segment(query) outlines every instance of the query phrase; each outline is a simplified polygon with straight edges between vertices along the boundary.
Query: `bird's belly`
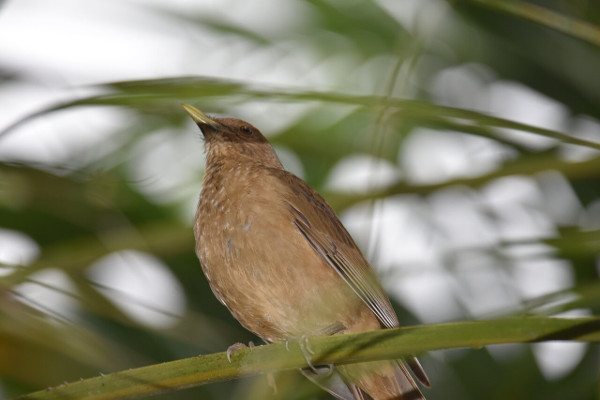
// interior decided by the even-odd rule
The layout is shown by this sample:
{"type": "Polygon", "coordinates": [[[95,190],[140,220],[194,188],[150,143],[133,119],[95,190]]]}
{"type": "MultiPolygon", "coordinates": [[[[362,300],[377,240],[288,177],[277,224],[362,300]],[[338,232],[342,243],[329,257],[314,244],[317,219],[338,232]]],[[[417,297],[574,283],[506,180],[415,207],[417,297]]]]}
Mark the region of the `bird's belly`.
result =
{"type": "Polygon", "coordinates": [[[198,250],[204,271],[214,293],[229,309],[237,320],[248,329],[267,341],[279,341],[292,337],[320,335],[336,333],[354,325],[357,319],[369,318],[374,320],[374,316],[337,273],[319,257],[291,223],[284,225],[278,223],[276,218],[260,217],[262,218],[245,218],[223,224],[220,234],[209,237],[200,234],[199,240],[205,244],[198,250]]]}

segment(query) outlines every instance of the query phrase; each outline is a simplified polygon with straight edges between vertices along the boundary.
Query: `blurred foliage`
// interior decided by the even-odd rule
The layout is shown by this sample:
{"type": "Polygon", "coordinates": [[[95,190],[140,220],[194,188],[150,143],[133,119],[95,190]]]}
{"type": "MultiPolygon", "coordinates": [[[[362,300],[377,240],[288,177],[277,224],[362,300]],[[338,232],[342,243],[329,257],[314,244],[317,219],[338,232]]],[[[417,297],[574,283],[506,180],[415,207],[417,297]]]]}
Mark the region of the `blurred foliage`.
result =
{"type": "MultiPolygon", "coordinates": [[[[426,209],[433,199],[455,190],[473,198],[509,177],[527,177],[538,185],[549,174],[556,174],[567,184],[544,193],[551,198],[573,192],[581,207],[574,219],[555,219],[547,209],[526,209],[553,221],[554,235],[502,240],[484,248],[449,248],[442,261],[444,272],[453,276],[458,304],[470,290],[459,271],[466,259],[482,259],[500,274],[497,286],[511,286],[511,264],[547,259],[566,261],[574,279],[572,287],[534,298],[519,298],[518,307],[506,306],[497,313],[550,315],[571,310],[600,315],[600,287],[597,264],[600,247],[600,132],[592,138],[575,135],[575,118],[600,119],[600,3],[584,0],[494,1],[490,0],[422,1],[411,19],[401,17],[404,9],[391,1],[353,1],[299,0],[291,2],[305,13],[292,25],[277,29],[155,9],[156,14],[171,24],[188,23],[198,30],[244,45],[245,53],[231,56],[231,69],[258,53],[270,52],[271,65],[284,61],[301,48],[312,68],[322,68],[321,84],[309,88],[295,82],[281,85],[208,76],[198,70],[198,76],[108,83],[92,87],[98,95],[73,99],[19,121],[0,135],[0,147],[7,136],[19,134],[19,127],[63,110],[78,110],[80,106],[126,109],[131,119],[110,136],[117,145],[92,161],[55,164],[31,163],[7,160],[0,163],[0,228],[27,235],[39,248],[39,254],[28,265],[4,265],[5,274],[0,277],[0,394],[9,397],[104,373],[221,351],[234,342],[259,341],[242,328],[215,299],[202,275],[194,250],[190,218],[182,218],[182,211],[201,188],[201,144],[196,148],[198,171],[191,171],[178,188],[180,197],[158,199],[131,177],[131,169],[141,151],[197,133],[178,104],[189,101],[206,111],[249,118],[237,112],[250,104],[276,109],[291,104],[302,111],[269,134],[276,148],[289,150],[299,159],[306,179],[340,212],[381,199],[417,198],[426,209]],[[107,288],[90,278],[90,266],[107,255],[126,250],[149,254],[170,268],[185,295],[185,310],[170,327],[156,328],[140,322],[111,299],[117,297],[136,303],[116,288],[107,288]],[[455,138],[477,137],[502,154],[501,160],[485,173],[463,176],[444,175],[432,183],[411,179],[402,158],[409,142],[424,128],[455,138]],[[442,74],[461,68],[472,71],[486,88],[505,81],[534,90],[564,108],[569,118],[563,129],[549,129],[481,112],[489,100],[467,84],[444,97],[433,85],[442,74]],[[388,185],[361,192],[336,191],[326,184],[334,167],[349,156],[361,153],[392,164],[402,172],[402,178],[388,185]],[[55,309],[22,295],[24,285],[38,285],[69,299],[69,310],[55,309]],[[70,283],[66,286],[44,282],[38,274],[50,271],[58,273],[70,283]],[[587,157],[575,160],[564,155],[574,145],[589,150],[587,157]],[[540,254],[518,253],[518,248],[532,244],[540,247],[540,254]],[[530,139],[544,139],[544,146],[531,145],[530,139]]],[[[425,356],[424,363],[434,386],[425,392],[428,399],[599,399],[599,347],[588,344],[578,364],[563,377],[548,380],[540,370],[532,345],[518,345],[499,358],[492,350],[454,350],[425,356]]],[[[169,399],[265,398],[271,393],[263,376],[209,385],[165,395],[169,399]]],[[[329,398],[298,374],[284,372],[277,376],[279,392],[274,398],[299,399],[329,398]]],[[[422,322],[399,304],[395,304],[404,325],[422,322]]],[[[0,89],[27,77],[5,71],[0,82],[0,89]]],[[[479,212],[501,227],[504,219],[479,203],[479,212]]],[[[260,119],[283,118],[270,111],[251,122],[260,127],[260,119]]],[[[423,213],[424,224],[437,232],[436,222],[423,213]]],[[[465,307],[463,319],[477,318],[465,307]]],[[[469,268],[479,269],[475,260],[469,268]]]]}

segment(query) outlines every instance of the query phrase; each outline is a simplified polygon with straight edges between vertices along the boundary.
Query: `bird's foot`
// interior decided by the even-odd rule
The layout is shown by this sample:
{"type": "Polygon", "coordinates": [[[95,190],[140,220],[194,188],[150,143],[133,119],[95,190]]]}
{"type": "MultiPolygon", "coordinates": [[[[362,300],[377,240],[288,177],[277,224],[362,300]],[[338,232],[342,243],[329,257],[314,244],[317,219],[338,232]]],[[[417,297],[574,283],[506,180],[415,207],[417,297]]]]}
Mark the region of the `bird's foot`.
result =
{"type": "MultiPolygon", "coordinates": [[[[227,358],[231,364],[231,356],[237,351],[242,349],[247,348],[253,349],[255,345],[251,340],[247,345],[243,343],[239,342],[233,344],[233,345],[229,346],[226,352],[227,358]]],[[[277,394],[277,388],[275,379],[273,373],[267,373],[266,376],[268,385],[272,388],[274,394],[277,394]]]]}
{"type": "Polygon", "coordinates": [[[315,354],[313,350],[311,349],[309,341],[309,337],[306,335],[302,335],[299,340],[299,344],[304,354],[305,353],[306,358],[307,354],[311,355],[315,354]]]}
{"type": "Polygon", "coordinates": [[[229,346],[226,352],[227,359],[231,364],[231,356],[237,351],[245,348],[249,348],[252,350],[253,346],[254,348],[254,344],[251,340],[247,346],[246,344],[239,342],[233,344],[233,345],[229,346]]]}
{"type": "Polygon", "coordinates": [[[313,364],[312,365],[311,356],[314,355],[314,351],[310,347],[307,335],[303,335],[299,338],[290,338],[285,341],[285,347],[289,352],[289,343],[293,340],[297,340],[301,351],[309,367],[313,372],[317,373],[317,370],[313,364]]]}

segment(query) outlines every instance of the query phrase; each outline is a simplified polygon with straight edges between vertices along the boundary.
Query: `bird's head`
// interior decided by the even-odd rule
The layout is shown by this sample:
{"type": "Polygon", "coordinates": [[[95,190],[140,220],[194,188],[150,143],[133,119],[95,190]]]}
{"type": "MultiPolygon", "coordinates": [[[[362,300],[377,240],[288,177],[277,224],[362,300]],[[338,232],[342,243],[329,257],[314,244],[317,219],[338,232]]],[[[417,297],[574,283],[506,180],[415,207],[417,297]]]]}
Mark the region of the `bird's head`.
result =
{"type": "Polygon", "coordinates": [[[259,163],[269,167],[278,168],[282,168],[281,164],[276,154],[271,145],[258,129],[253,126],[249,123],[239,119],[231,118],[216,118],[208,116],[198,109],[188,104],[182,104],[185,110],[197,124],[201,130],[204,138],[208,158],[237,160],[241,162],[250,162],[259,163]]]}

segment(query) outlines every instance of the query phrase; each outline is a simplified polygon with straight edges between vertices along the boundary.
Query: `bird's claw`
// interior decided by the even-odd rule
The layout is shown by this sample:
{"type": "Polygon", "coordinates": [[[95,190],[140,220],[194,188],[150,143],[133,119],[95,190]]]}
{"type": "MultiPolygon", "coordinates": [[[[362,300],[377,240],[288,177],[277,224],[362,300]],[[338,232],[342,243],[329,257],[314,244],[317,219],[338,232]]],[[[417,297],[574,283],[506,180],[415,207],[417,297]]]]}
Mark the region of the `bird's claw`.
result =
{"type": "MultiPolygon", "coordinates": [[[[316,367],[312,364],[311,356],[315,354],[313,350],[310,347],[309,341],[308,340],[308,336],[304,335],[303,335],[298,339],[299,346],[303,355],[308,366],[314,373],[318,373],[318,371],[316,367]]],[[[286,342],[286,349],[287,347],[287,340],[286,342]]]]}
{"type": "Polygon", "coordinates": [[[314,355],[315,353],[311,348],[308,340],[309,340],[308,336],[304,335],[302,335],[299,342],[301,347],[302,348],[306,350],[310,355],[314,355]]]}
{"type": "Polygon", "coordinates": [[[252,350],[253,346],[254,348],[254,344],[251,340],[247,346],[246,344],[239,342],[233,344],[233,345],[229,346],[226,352],[227,359],[231,364],[231,356],[237,351],[245,348],[249,348],[252,350]]]}

